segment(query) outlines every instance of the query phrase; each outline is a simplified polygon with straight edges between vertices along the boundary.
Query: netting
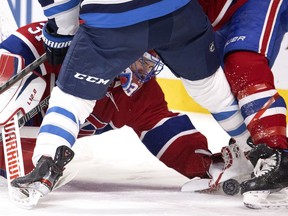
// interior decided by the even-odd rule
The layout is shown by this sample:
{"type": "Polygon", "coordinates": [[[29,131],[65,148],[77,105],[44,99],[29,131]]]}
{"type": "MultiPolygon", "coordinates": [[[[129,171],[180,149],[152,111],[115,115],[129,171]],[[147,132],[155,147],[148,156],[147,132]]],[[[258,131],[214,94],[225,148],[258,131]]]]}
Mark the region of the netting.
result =
{"type": "Polygon", "coordinates": [[[17,29],[17,25],[14,18],[10,8],[7,0],[0,0],[0,42],[1,42],[5,39],[12,33],[17,29]]]}

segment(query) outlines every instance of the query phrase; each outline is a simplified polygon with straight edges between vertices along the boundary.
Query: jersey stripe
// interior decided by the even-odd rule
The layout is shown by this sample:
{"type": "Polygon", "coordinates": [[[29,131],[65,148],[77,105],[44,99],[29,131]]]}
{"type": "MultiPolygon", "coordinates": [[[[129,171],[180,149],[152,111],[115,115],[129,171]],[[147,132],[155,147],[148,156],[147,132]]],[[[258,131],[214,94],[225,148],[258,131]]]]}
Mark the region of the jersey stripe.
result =
{"type": "Polygon", "coordinates": [[[281,0],[271,0],[270,4],[266,17],[264,25],[259,43],[259,53],[264,54],[262,55],[267,56],[268,51],[270,42],[273,32],[274,27],[276,20],[278,12],[283,1],[281,0]]]}

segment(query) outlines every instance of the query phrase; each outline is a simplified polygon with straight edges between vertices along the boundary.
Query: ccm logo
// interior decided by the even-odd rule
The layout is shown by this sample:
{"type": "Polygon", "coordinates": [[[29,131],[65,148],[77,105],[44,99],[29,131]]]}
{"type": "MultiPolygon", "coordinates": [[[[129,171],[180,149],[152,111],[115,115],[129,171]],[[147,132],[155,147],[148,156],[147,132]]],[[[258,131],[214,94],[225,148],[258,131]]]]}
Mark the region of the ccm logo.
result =
{"type": "Polygon", "coordinates": [[[105,85],[110,81],[109,79],[107,80],[100,78],[95,77],[83,74],[76,72],[76,74],[74,76],[76,79],[85,80],[88,82],[99,84],[101,84],[105,85]]]}

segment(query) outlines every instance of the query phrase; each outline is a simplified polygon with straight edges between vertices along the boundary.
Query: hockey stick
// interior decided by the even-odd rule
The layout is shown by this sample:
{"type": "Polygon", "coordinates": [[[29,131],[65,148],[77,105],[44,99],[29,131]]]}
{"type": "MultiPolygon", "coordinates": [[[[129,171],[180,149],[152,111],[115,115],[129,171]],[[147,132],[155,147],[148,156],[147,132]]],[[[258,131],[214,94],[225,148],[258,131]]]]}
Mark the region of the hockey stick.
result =
{"type": "MultiPolygon", "coordinates": [[[[23,127],[27,121],[28,122],[30,120],[36,115],[40,112],[41,112],[43,108],[47,107],[49,103],[49,100],[50,96],[48,96],[43,100],[38,104],[38,105],[28,112],[18,120],[18,124],[19,128],[23,127]]],[[[3,138],[2,134],[0,134],[0,142],[2,142],[3,138]]]]}
{"type": "Polygon", "coordinates": [[[0,86],[0,94],[7,90],[8,89],[14,84],[18,81],[41,65],[42,63],[46,61],[47,57],[46,53],[44,53],[38,58],[34,61],[28,65],[18,73],[14,76],[10,78],[7,82],[0,86]]]}

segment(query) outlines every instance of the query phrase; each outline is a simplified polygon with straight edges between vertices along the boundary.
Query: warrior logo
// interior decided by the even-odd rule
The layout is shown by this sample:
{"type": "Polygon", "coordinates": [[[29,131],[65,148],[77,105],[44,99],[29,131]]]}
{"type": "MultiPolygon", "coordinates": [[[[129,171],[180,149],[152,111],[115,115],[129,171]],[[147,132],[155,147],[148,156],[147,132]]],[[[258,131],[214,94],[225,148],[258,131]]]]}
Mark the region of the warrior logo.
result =
{"type": "Polygon", "coordinates": [[[4,143],[3,148],[4,146],[5,162],[7,169],[7,178],[11,181],[16,178],[24,175],[24,170],[22,154],[21,145],[19,135],[19,128],[15,125],[19,123],[18,122],[16,117],[11,118],[8,123],[4,126],[2,135],[3,134],[4,135],[3,139],[4,143]]]}

